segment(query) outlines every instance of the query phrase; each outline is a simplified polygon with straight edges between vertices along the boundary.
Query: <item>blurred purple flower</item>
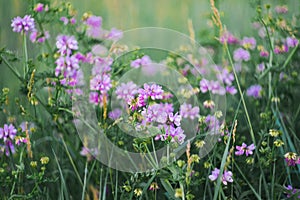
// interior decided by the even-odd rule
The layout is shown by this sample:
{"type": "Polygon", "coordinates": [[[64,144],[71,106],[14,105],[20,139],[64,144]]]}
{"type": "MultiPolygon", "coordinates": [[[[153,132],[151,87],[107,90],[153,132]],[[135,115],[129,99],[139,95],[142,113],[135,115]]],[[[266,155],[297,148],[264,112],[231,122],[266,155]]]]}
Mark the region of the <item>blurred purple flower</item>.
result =
{"type": "Polygon", "coordinates": [[[113,59],[111,58],[107,58],[95,57],[94,60],[94,65],[92,69],[92,75],[104,74],[105,73],[110,71],[111,70],[111,66],[113,62],[113,59]]]}
{"type": "Polygon", "coordinates": [[[275,12],[279,14],[284,14],[288,12],[288,7],[285,5],[277,5],[275,8],[275,12]]]}
{"type": "Polygon", "coordinates": [[[241,40],[241,45],[246,49],[251,49],[251,50],[255,49],[256,45],[256,41],[254,37],[244,37],[242,41],[241,40]]]}
{"type": "Polygon", "coordinates": [[[236,146],[236,149],[239,150],[235,152],[235,156],[236,155],[240,156],[243,155],[245,152],[246,156],[252,155],[253,153],[254,148],[255,150],[255,146],[256,145],[252,144],[248,146],[244,143],[242,143],[242,146],[236,146]]]}
{"type": "Polygon", "coordinates": [[[226,92],[232,95],[235,95],[237,92],[236,88],[233,86],[226,86],[226,92]]]}
{"type": "Polygon", "coordinates": [[[34,31],[35,29],[35,24],[34,17],[33,19],[30,15],[26,15],[22,18],[18,16],[16,17],[12,20],[11,27],[12,27],[14,32],[21,32],[28,33],[30,31],[34,31]]]}
{"type": "Polygon", "coordinates": [[[30,38],[31,42],[35,43],[36,42],[41,43],[46,42],[44,41],[50,37],[50,36],[48,31],[45,31],[44,34],[40,33],[36,30],[35,30],[30,34],[30,38]]]}
{"type": "Polygon", "coordinates": [[[288,47],[292,47],[292,48],[298,45],[299,42],[298,39],[291,37],[287,37],[286,39],[286,43],[288,47]]]}
{"type": "Polygon", "coordinates": [[[139,68],[139,67],[151,64],[152,62],[149,56],[146,55],[141,58],[139,58],[131,62],[131,67],[135,68],[139,68]]]}
{"type": "Polygon", "coordinates": [[[180,115],[184,118],[189,118],[193,120],[194,119],[198,117],[199,117],[199,110],[200,110],[198,106],[192,107],[192,105],[191,104],[187,104],[185,103],[180,106],[180,115]]]}
{"type": "Polygon", "coordinates": [[[293,195],[297,194],[298,195],[297,198],[300,199],[300,189],[293,188],[291,185],[287,185],[289,186],[285,187],[288,192],[287,197],[287,198],[291,198],[293,195]]]}
{"type": "Polygon", "coordinates": [[[44,4],[40,3],[39,3],[34,7],[34,11],[38,12],[42,12],[44,9],[44,4]]]}
{"type": "Polygon", "coordinates": [[[93,15],[89,17],[86,21],[87,29],[86,34],[87,32],[87,36],[94,38],[100,38],[102,37],[104,32],[101,27],[102,25],[102,18],[99,16],[95,16],[93,15]]]}
{"type": "Polygon", "coordinates": [[[246,50],[242,48],[239,48],[234,51],[234,55],[233,57],[235,61],[249,61],[250,59],[250,55],[249,51],[246,50]]]}
{"type": "Polygon", "coordinates": [[[233,34],[228,31],[225,31],[221,36],[219,39],[219,40],[222,44],[226,44],[224,43],[227,42],[227,44],[237,44],[239,41],[233,34]]]}
{"type": "Polygon", "coordinates": [[[110,40],[117,41],[123,37],[123,33],[122,31],[115,28],[112,28],[111,30],[106,37],[106,38],[110,40]]]}
{"type": "Polygon", "coordinates": [[[264,71],[265,67],[265,64],[263,63],[259,63],[261,64],[258,64],[256,68],[258,72],[260,72],[264,71]]]}
{"type": "Polygon", "coordinates": [[[109,118],[113,120],[114,120],[118,119],[121,115],[122,114],[122,110],[118,108],[117,108],[113,110],[108,113],[109,118]]]}
{"type": "Polygon", "coordinates": [[[220,70],[220,72],[216,75],[219,81],[223,82],[223,83],[228,85],[232,85],[232,81],[234,80],[234,76],[233,73],[229,73],[228,69],[224,68],[225,69],[220,70]]]}
{"type": "Polygon", "coordinates": [[[246,96],[251,96],[255,98],[255,99],[263,97],[262,96],[262,88],[261,86],[257,84],[258,85],[253,85],[248,88],[246,94],[248,95],[246,96]]]}
{"type": "Polygon", "coordinates": [[[62,21],[64,25],[67,25],[69,21],[70,20],[66,17],[64,16],[60,18],[60,21],[62,21]]]}

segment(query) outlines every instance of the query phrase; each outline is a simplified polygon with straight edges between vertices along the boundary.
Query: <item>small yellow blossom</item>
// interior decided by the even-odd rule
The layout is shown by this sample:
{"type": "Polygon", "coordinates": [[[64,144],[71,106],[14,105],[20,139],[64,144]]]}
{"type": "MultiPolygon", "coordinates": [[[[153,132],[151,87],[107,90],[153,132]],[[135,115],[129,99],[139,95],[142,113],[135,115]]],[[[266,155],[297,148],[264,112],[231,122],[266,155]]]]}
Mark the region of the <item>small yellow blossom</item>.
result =
{"type": "Polygon", "coordinates": [[[149,190],[153,190],[152,191],[159,189],[159,187],[157,183],[156,182],[152,182],[149,188],[149,190]]]}
{"type": "Polygon", "coordinates": [[[285,144],[284,143],[282,140],[278,139],[274,141],[274,145],[277,147],[280,147],[285,144]]]}
{"type": "Polygon", "coordinates": [[[31,161],[30,164],[30,166],[34,168],[37,167],[37,161],[31,161]]]}
{"type": "Polygon", "coordinates": [[[273,137],[277,137],[282,133],[278,130],[274,129],[270,129],[269,132],[269,134],[273,137]]]}
{"type": "Polygon", "coordinates": [[[41,163],[44,164],[48,164],[49,160],[49,157],[42,157],[40,160],[41,163]]]}
{"type": "Polygon", "coordinates": [[[194,162],[199,163],[200,159],[200,158],[197,154],[193,154],[192,156],[191,154],[191,158],[192,162],[194,162]]]}
{"type": "Polygon", "coordinates": [[[204,168],[206,168],[206,169],[210,167],[211,167],[211,163],[210,163],[206,161],[205,163],[204,161],[204,168]]]}
{"type": "Polygon", "coordinates": [[[202,148],[205,144],[205,141],[203,140],[198,140],[195,142],[195,146],[198,148],[202,148]]]}
{"type": "Polygon", "coordinates": [[[140,188],[136,188],[134,191],[134,193],[137,197],[142,195],[142,189],[140,188]]]}
{"type": "Polygon", "coordinates": [[[181,188],[177,188],[175,191],[175,197],[178,198],[182,197],[183,193],[181,188]]]}

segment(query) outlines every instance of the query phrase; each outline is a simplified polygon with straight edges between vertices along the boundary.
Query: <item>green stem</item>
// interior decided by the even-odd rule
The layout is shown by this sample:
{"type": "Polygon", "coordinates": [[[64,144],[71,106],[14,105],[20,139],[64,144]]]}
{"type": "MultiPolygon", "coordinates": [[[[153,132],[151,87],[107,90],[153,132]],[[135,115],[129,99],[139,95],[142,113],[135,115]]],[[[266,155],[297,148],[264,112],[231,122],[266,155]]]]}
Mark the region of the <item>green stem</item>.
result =
{"type": "Polygon", "coordinates": [[[225,43],[225,47],[229,60],[230,64],[232,67],[232,68],[237,85],[239,93],[241,97],[242,102],[245,112],[247,120],[250,130],[250,134],[253,142],[256,147],[256,142],[253,129],[248,112],[247,107],[245,102],[243,93],[241,89],[239,80],[233,63],[230,52],[229,51],[227,43],[225,43]]]}
{"type": "Polygon", "coordinates": [[[87,176],[88,171],[87,168],[88,162],[86,159],[85,170],[84,181],[82,195],[82,200],[86,199],[85,198],[85,192],[86,188],[87,176]]]}
{"type": "Polygon", "coordinates": [[[23,43],[24,59],[25,59],[24,66],[24,79],[26,79],[26,75],[28,71],[28,59],[27,44],[27,40],[26,35],[27,34],[23,33],[23,43]]]}

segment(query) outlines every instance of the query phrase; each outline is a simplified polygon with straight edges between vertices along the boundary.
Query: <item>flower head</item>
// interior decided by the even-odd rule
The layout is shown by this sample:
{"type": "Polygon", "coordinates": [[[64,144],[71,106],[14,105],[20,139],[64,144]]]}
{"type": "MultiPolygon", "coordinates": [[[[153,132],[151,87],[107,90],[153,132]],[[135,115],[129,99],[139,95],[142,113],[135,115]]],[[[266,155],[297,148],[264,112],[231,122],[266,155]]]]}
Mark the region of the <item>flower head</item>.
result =
{"type": "Polygon", "coordinates": [[[60,55],[65,55],[69,56],[72,52],[72,50],[77,50],[78,48],[78,43],[74,36],[63,35],[59,35],[56,40],[56,46],[58,50],[58,53],[62,54],[60,55]]]}
{"type": "Polygon", "coordinates": [[[251,49],[251,50],[255,49],[256,45],[256,41],[255,38],[251,37],[244,37],[242,41],[241,40],[241,45],[246,49],[251,49]]]}
{"type": "Polygon", "coordinates": [[[242,146],[236,146],[236,149],[239,150],[235,152],[235,156],[236,155],[240,156],[243,155],[245,152],[246,156],[252,155],[253,153],[254,148],[255,150],[255,146],[256,145],[252,144],[248,146],[244,143],[242,143],[242,146]]]}
{"type": "Polygon", "coordinates": [[[246,96],[251,96],[255,98],[256,99],[261,98],[262,96],[262,87],[259,85],[254,85],[250,86],[247,90],[246,94],[248,95],[246,96]]]}
{"type": "Polygon", "coordinates": [[[117,96],[118,99],[122,99],[126,101],[127,103],[131,98],[135,98],[134,97],[138,92],[138,88],[136,84],[131,81],[130,82],[124,83],[122,83],[118,86],[117,87],[115,92],[117,96]]]}
{"type": "MultiPolygon", "coordinates": [[[[229,184],[227,183],[229,182],[233,182],[232,175],[233,175],[231,171],[224,170],[224,172],[222,176],[222,183],[225,185],[229,184]]],[[[213,174],[209,175],[209,179],[212,181],[218,180],[217,179],[220,173],[220,170],[217,168],[215,168],[212,172],[212,173],[213,174]]]]}
{"type": "Polygon", "coordinates": [[[300,159],[299,155],[298,157],[296,153],[292,152],[289,152],[284,155],[285,159],[286,162],[288,166],[295,166],[296,164],[300,164],[300,159]]]}
{"type": "Polygon", "coordinates": [[[239,48],[234,51],[234,55],[233,57],[235,61],[249,61],[250,59],[250,55],[249,51],[246,50],[242,48],[239,48]]]}
{"type": "Polygon", "coordinates": [[[31,31],[35,30],[35,23],[34,18],[33,18],[29,15],[25,15],[23,18],[19,17],[19,16],[13,19],[11,24],[11,28],[12,26],[14,32],[22,32],[27,33],[31,31]]]}
{"type": "Polygon", "coordinates": [[[185,103],[180,106],[180,115],[184,118],[189,118],[193,120],[194,119],[198,117],[199,117],[199,110],[200,110],[198,106],[192,107],[192,105],[191,104],[187,104],[185,103]]]}

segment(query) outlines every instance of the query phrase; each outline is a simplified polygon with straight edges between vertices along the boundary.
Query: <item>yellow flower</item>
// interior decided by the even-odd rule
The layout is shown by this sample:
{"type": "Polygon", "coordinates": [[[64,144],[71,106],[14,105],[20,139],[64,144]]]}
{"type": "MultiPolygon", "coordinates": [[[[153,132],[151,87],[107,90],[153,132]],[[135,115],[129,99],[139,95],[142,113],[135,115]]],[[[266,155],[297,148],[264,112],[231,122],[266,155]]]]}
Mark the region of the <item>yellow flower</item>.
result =
{"type": "Polygon", "coordinates": [[[211,163],[207,162],[204,163],[204,168],[209,168],[211,165],[211,163]]]}
{"type": "Polygon", "coordinates": [[[205,108],[210,108],[210,109],[214,108],[215,104],[214,101],[210,100],[206,100],[206,102],[205,100],[203,104],[205,108]]]}
{"type": "Polygon", "coordinates": [[[142,195],[142,189],[140,188],[136,188],[134,191],[134,193],[137,197],[142,195]]]}
{"type": "Polygon", "coordinates": [[[290,159],[296,160],[297,158],[297,154],[293,152],[289,152],[285,154],[284,157],[290,159]]]}
{"type": "Polygon", "coordinates": [[[194,162],[199,163],[200,159],[200,158],[197,154],[193,154],[192,156],[191,154],[191,158],[192,162],[194,162]]]}
{"type": "Polygon", "coordinates": [[[157,183],[156,182],[152,182],[149,188],[149,190],[153,190],[152,191],[159,189],[159,187],[157,183]]]}
{"type": "Polygon", "coordinates": [[[205,144],[205,141],[203,140],[198,140],[195,142],[195,146],[198,148],[202,148],[205,144]]]}
{"type": "Polygon", "coordinates": [[[30,166],[34,168],[37,167],[37,161],[31,161],[30,164],[30,166]]]}
{"type": "Polygon", "coordinates": [[[41,163],[43,164],[47,164],[49,161],[49,157],[42,157],[40,160],[41,163]]]}
{"type": "Polygon", "coordinates": [[[277,147],[279,147],[285,144],[284,143],[282,140],[280,140],[278,139],[274,141],[274,145],[277,147]]]}
{"type": "Polygon", "coordinates": [[[177,188],[175,191],[175,197],[178,198],[182,197],[183,193],[182,194],[182,189],[181,188],[177,188]]]}
{"type": "Polygon", "coordinates": [[[275,129],[271,129],[270,128],[269,133],[272,137],[278,137],[281,133],[281,132],[275,129]]]}

